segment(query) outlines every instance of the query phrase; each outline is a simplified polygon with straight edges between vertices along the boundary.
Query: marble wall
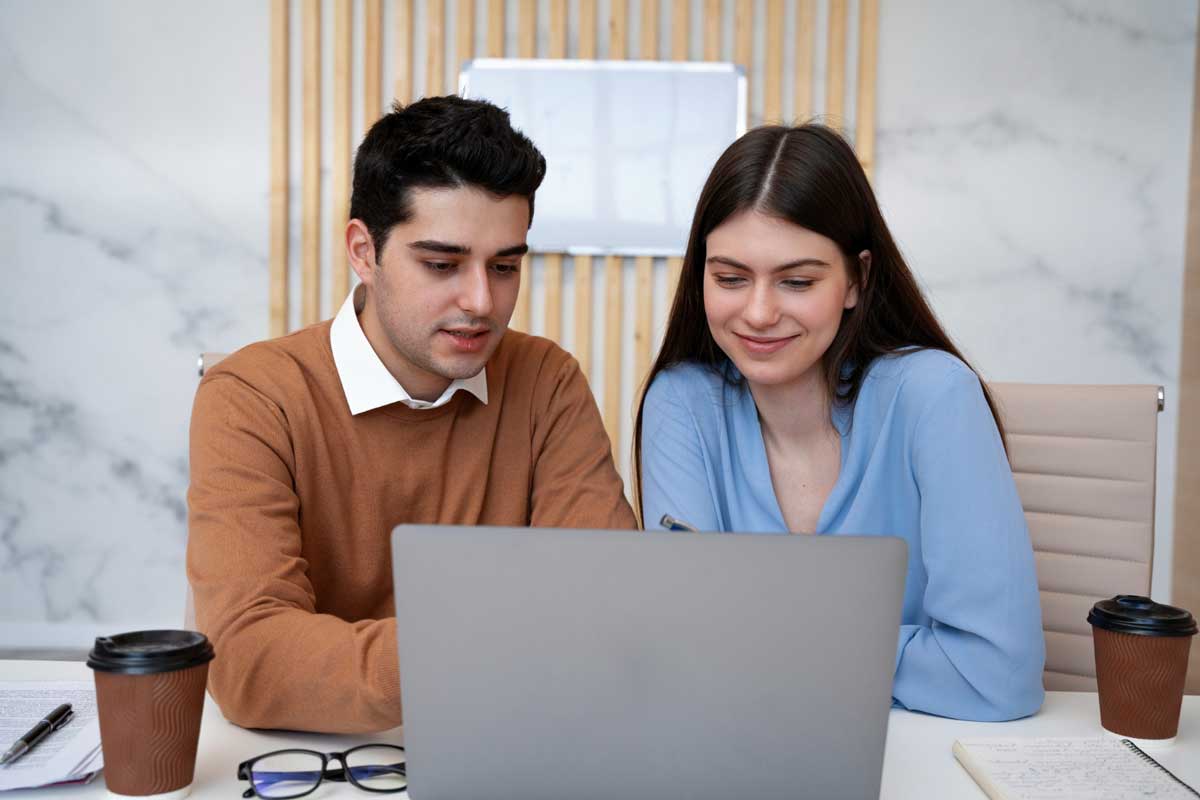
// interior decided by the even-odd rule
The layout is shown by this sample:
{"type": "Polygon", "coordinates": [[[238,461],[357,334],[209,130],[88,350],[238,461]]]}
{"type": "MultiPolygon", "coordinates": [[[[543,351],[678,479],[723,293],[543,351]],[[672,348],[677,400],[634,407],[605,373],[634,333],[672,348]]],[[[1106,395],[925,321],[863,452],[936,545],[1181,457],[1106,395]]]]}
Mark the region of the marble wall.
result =
{"type": "MultiPolygon", "coordinates": [[[[0,646],[85,646],[99,631],[176,624],[182,619],[188,416],[199,350],[227,350],[265,335],[269,100],[266,2],[151,0],[0,1],[0,447],[0,646]]],[[[1156,596],[1166,597],[1169,575],[1183,251],[1197,0],[882,0],[876,182],[885,214],[948,327],[984,374],[998,380],[1159,383],[1167,387],[1167,411],[1161,416],[1156,596]]]]}
{"type": "Polygon", "coordinates": [[[247,2],[4,2],[0,4],[0,403],[0,645],[88,645],[96,632],[129,626],[177,625],[183,620],[187,427],[199,351],[226,349],[265,336],[268,106],[267,5],[247,2]]]}
{"type": "Polygon", "coordinates": [[[1150,383],[1166,387],[1166,410],[1160,415],[1154,595],[1165,602],[1170,590],[1182,284],[1197,15],[1196,0],[1003,0],[941,0],[885,2],[882,6],[876,182],[884,212],[948,329],[984,376],[994,380],[1075,383],[1150,383]]]}

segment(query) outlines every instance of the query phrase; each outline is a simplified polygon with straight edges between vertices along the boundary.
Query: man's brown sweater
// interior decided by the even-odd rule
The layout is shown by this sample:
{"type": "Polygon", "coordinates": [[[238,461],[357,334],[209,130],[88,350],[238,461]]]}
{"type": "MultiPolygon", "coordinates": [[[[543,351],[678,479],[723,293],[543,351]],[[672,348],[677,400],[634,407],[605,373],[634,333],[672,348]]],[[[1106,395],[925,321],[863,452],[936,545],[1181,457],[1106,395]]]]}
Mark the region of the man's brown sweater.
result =
{"type": "Polygon", "coordinates": [[[333,360],[328,321],[279,339],[254,344],[228,357],[206,374],[197,392],[191,421],[188,569],[200,629],[212,639],[217,655],[210,668],[209,688],[228,719],[243,726],[343,732],[382,730],[402,723],[389,531],[401,522],[554,527],[636,528],[595,402],[575,359],[550,341],[509,330],[487,364],[488,404],[461,390],[443,407],[418,411],[397,403],[352,416],[333,360]]]}

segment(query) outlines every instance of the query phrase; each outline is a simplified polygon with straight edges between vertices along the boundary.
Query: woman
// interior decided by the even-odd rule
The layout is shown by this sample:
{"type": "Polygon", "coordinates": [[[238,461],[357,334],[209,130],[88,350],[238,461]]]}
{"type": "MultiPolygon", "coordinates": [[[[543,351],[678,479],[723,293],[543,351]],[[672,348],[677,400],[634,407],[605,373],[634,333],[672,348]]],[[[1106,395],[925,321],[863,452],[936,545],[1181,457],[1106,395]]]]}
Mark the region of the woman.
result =
{"type": "Polygon", "coordinates": [[[1043,634],[1031,543],[1005,452],[1002,425],[986,388],[943,331],[900,254],[854,152],[838,134],[820,125],[756,128],[731,145],[716,164],[701,193],[667,330],[637,416],[635,458],[644,524],[655,529],[665,513],[703,530],[774,533],[889,534],[907,539],[909,561],[893,688],[894,700],[904,708],[964,719],[1003,720],[1030,715],[1042,705],[1043,634]]]}

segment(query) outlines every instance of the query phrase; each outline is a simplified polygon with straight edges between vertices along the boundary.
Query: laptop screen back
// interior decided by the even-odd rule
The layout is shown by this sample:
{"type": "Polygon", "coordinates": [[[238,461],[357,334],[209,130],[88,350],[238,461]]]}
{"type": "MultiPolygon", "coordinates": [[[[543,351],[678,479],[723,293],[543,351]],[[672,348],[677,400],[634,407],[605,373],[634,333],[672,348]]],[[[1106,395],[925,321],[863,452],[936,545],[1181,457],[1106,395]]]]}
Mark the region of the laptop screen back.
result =
{"type": "Polygon", "coordinates": [[[905,572],[904,541],[889,537],[827,537],[401,526],[392,534],[400,667],[411,796],[418,800],[471,797],[561,800],[567,798],[865,797],[878,795],[905,572]]]}

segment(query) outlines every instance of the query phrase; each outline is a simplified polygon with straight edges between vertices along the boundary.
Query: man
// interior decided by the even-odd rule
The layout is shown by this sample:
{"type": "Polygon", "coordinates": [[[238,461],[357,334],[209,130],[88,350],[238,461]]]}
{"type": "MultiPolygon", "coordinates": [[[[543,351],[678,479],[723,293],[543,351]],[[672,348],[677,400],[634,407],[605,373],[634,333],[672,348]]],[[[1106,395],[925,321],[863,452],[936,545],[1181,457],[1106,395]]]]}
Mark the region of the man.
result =
{"type": "Polygon", "coordinates": [[[387,729],[402,722],[388,534],[397,523],[636,528],[594,400],[574,358],[549,341],[506,329],[517,299],[522,256],[546,162],[531,141],[511,128],[507,113],[487,103],[442,96],[395,109],[371,127],[357,154],[345,246],[360,283],[334,319],[242,349],[208,372],[198,388],[192,419],[188,565],[199,625],[216,646],[208,687],[229,720],[244,726],[349,732],[387,729]]]}

